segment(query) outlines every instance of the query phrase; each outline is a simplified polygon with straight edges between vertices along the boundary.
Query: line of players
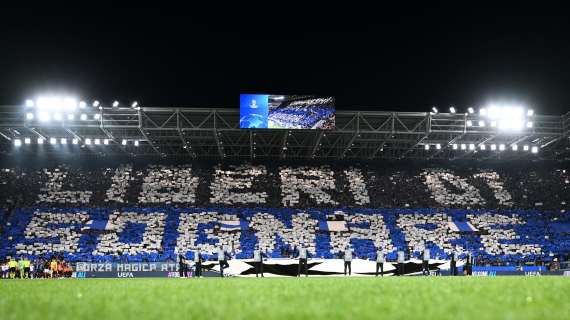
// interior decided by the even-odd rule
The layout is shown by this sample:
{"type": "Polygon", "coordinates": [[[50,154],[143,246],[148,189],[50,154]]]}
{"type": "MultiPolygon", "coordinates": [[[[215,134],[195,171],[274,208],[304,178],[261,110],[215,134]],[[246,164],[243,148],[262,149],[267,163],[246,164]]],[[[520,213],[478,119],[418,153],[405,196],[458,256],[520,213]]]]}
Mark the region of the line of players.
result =
{"type": "Polygon", "coordinates": [[[56,278],[71,277],[73,270],[64,260],[54,257],[45,261],[31,261],[28,257],[22,256],[18,260],[10,258],[0,265],[1,272],[0,277],[3,279],[23,279],[46,278],[56,278]]]}
{"type": "MultiPolygon", "coordinates": [[[[297,278],[304,274],[308,278],[308,263],[309,255],[306,248],[300,247],[293,257],[298,259],[297,278]]],[[[264,277],[263,264],[263,260],[269,258],[269,256],[256,247],[253,254],[254,270],[257,277],[264,277]]],[[[349,246],[347,246],[341,256],[344,261],[344,276],[351,275],[352,260],[354,257],[354,250],[349,246]]],[[[232,258],[226,249],[220,247],[217,253],[218,261],[220,268],[220,277],[224,277],[224,269],[229,267],[228,261],[232,258]]],[[[384,264],[386,261],[386,256],[384,250],[378,250],[376,254],[376,265],[375,276],[384,276],[384,264]]],[[[406,256],[404,251],[398,251],[397,256],[397,270],[396,275],[400,276],[406,274],[405,265],[406,256]]],[[[202,277],[202,263],[204,260],[200,252],[196,251],[193,258],[195,272],[194,277],[202,277]]],[[[425,276],[430,275],[429,261],[431,258],[430,250],[426,247],[424,250],[422,258],[422,274],[425,276]]],[[[183,255],[179,255],[179,271],[180,277],[187,277],[189,270],[189,265],[183,255]]],[[[450,268],[450,275],[454,276],[458,275],[457,260],[458,262],[458,255],[455,250],[451,255],[450,268]]],[[[466,275],[472,275],[473,258],[470,253],[465,262],[464,271],[466,275]]],[[[439,272],[438,268],[435,272],[439,272]]]]}

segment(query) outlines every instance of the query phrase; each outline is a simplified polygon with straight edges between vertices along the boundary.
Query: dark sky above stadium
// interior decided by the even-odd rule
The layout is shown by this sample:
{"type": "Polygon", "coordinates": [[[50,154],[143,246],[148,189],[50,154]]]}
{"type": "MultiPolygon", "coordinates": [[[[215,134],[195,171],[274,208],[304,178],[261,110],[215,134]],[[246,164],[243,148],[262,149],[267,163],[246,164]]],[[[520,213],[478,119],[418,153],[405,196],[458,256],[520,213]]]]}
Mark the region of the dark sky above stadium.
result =
{"type": "Polygon", "coordinates": [[[570,111],[570,18],[538,12],[515,13],[510,10],[459,8],[453,11],[439,7],[409,11],[373,8],[335,12],[308,12],[293,10],[279,14],[241,11],[222,14],[201,12],[188,16],[172,15],[184,11],[149,9],[120,9],[92,12],[51,12],[3,9],[0,14],[0,104],[20,104],[27,98],[43,92],[70,92],[86,99],[138,101],[145,106],[238,107],[239,93],[316,94],[337,96],[337,109],[349,110],[429,111],[432,105],[446,110],[451,104],[464,111],[468,106],[479,107],[492,100],[510,100],[525,103],[541,114],[561,114],[570,111]]]}

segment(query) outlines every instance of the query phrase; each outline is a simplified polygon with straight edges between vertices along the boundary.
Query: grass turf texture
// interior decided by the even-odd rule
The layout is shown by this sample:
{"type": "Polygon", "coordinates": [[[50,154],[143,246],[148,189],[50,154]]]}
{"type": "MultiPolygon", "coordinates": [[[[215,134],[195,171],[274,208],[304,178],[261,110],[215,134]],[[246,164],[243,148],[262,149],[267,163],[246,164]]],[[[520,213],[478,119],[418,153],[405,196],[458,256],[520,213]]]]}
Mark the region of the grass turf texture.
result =
{"type": "Polygon", "coordinates": [[[495,278],[439,277],[393,277],[389,278],[286,278],[246,279],[242,278],[220,279],[77,279],[51,280],[0,280],[0,319],[59,319],[180,319],[319,319],[531,319],[570,319],[570,278],[560,277],[499,277],[495,278]]]}

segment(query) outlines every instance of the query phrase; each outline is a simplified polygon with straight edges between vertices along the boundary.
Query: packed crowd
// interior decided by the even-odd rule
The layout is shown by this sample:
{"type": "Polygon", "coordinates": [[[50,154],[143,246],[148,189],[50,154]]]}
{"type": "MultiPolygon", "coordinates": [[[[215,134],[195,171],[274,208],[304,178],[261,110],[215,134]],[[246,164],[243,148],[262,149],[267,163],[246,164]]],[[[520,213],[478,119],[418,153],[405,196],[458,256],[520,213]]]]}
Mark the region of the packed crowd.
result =
{"type": "Polygon", "coordinates": [[[332,121],[332,125],[334,129],[335,112],[334,108],[319,106],[286,106],[269,110],[268,121],[273,124],[279,127],[284,128],[309,129],[329,129],[332,121]]]}

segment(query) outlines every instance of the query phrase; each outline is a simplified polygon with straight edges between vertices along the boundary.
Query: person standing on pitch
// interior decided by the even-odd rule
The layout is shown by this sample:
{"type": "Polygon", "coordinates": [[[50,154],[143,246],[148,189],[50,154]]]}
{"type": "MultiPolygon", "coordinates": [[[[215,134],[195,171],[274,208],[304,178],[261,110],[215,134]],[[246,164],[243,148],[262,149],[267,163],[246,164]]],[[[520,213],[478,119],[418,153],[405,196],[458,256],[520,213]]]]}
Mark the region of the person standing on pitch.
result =
{"type": "Polygon", "coordinates": [[[450,271],[450,275],[452,276],[456,276],[457,269],[456,266],[456,258],[457,258],[455,250],[453,250],[451,254],[450,271]]]}
{"type": "Polygon", "coordinates": [[[256,249],[254,251],[254,259],[255,273],[257,278],[260,273],[262,278],[263,276],[264,278],[263,269],[263,260],[262,262],[263,256],[261,251],[257,246],[256,249]]]}
{"type": "Polygon", "coordinates": [[[202,257],[200,253],[200,251],[196,250],[194,253],[194,260],[193,258],[195,269],[195,277],[201,277],[201,269],[202,257]]]}
{"type": "Polygon", "coordinates": [[[344,254],[344,274],[346,277],[347,273],[347,267],[348,269],[348,274],[350,277],[351,273],[351,265],[353,254],[352,250],[350,247],[350,245],[347,245],[344,254]]]}
{"type": "Polygon", "coordinates": [[[185,257],[181,254],[180,253],[178,257],[179,271],[179,277],[182,278],[188,277],[187,276],[187,263],[185,257]]]}
{"type": "Polygon", "coordinates": [[[399,250],[397,254],[398,271],[398,275],[402,277],[405,273],[405,264],[404,266],[405,260],[405,254],[403,250],[399,250]]]}
{"type": "Polygon", "coordinates": [[[423,254],[422,265],[422,272],[424,276],[430,275],[429,274],[429,265],[430,255],[430,251],[426,244],[424,248],[423,254]]]}
{"type": "Polygon", "coordinates": [[[221,247],[218,250],[218,260],[220,268],[220,277],[223,277],[224,271],[225,268],[229,267],[229,263],[227,261],[227,254],[225,249],[221,247]]]}
{"type": "Polygon", "coordinates": [[[298,259],[299,257],[298,272],[297,277],[300,277],[302,267],[303,269],[304,267],[304,272],[306,277],[308,277],[307,257],[307,250],[303,247],[301,246],[299,249],[299,254],[298,259]]]}
{"type": "Polygon", "coordinates": [[[375,276],[377,277],[379,273],[378,274],[379,269],[381,271],[381,275],[383,278],[383,267],[385,259],[385,256],[383,250],[378,250],[376,254],[376,271],[375,276]]]}

